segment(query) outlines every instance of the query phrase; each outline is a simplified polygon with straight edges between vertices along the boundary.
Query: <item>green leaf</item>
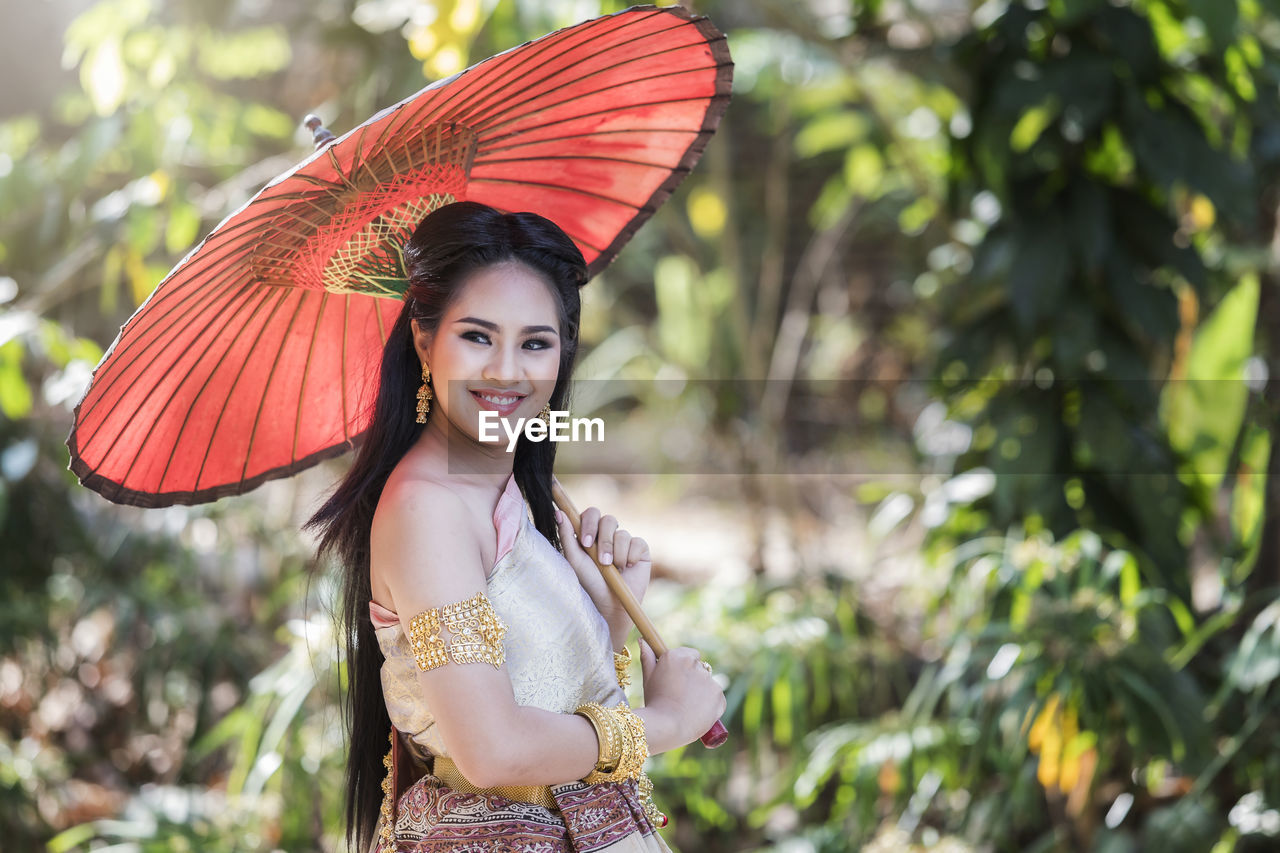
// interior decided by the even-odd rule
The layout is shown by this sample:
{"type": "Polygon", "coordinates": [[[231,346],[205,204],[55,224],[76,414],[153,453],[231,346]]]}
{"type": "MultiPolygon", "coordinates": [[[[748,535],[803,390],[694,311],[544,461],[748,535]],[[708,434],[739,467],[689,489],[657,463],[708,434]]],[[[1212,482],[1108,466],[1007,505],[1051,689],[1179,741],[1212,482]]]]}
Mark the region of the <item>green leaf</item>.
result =
{"type": "Polygon", "coordinates": [[[1062,238],[1062,222],[1057,216],[1031,222],[1021,229],[1021,239],[1016,239],[1016,252],[1009,275],[1010,296],[1015,319],[1022,330],[1029,333],[1041,320],[1054,315],[1063,299],[1071,265],[1067,241],[1062,238]]]}
{"type": "Polygon", "coordinates": [[[32,391],[22,371],[24,349],[22,339],[14,339],[0,346],[0,413],[10,420],[19,420],[26,417],[31,411],[33,403],[32,391]]]}
{"type": "Polygon", "coordinates": [[[96,836],[97,832],[93,823],[83,823],[65,830],[46,842],[45,848],[48,853],[65,853],[82,847],[96,836]]]}
{"type": "Polygon", "coordinates": [[[1186,741],[1173,716],[1167,708],[1165,699],[1138,673],[1120,667],[1116,672],[1121,681],[1128,686],[1132,693],[1151,709],[1164,728],[1174,761],[1180,761],[1186,756],[1186,741]]]}
{"type": "Polygon", "coordinates": [[[869,125],[867,118],[861,113],[850,110],[824,112],[809,122],[795,135],[795,153],[802,158],[809,158],[831,151],[846,149],[865,138],[869,125]]]}
{"type": "Polygon", "coordinates": [[[1014,152],[1021,153],[1030,149],[1040,138],[1043,132],[1060,113],[1059,101],[1055,98],[1050,98],[1024,112],[1018,120],[1010,133],[1009,144],[1014,152]]]}
{"type": "Polygon", "coordinates": [[[1255,274],[1245,276],[1219,303],[1197,330],[1187,359],[1185,376],[1172,378],[1164,387],[1161,398],[1161,417],[1166,424],[1171,445],[1185,456],[1193,473],[1212,489],[1216,489],[1224,476],[1245,415],[1249,392],[1243,381],[1244,367],[1253,350],[1253,337],[1259,297],[1259,280],[1255,274]]]}
{"type": "Polygon", "coordinates": [[[1120,564],[1119,573],[1120,585],[1119,594],[1121,602],[1125,607],[1131,607],[1134,603],[1141,590],[1141,582],[1137,562],[1133,555],[1125,553],[1120,564]]]}
{"type": "Polygon", "coordinates": [[[1245,549],[1252,548],[1260,535],[1265,499],[1271,439],[1268,431],[1264,426],[1254,423],[1248,423],[1241,442],[1240,461],[1231,497],[1230,520],[1235,539],[1245,549]]]}

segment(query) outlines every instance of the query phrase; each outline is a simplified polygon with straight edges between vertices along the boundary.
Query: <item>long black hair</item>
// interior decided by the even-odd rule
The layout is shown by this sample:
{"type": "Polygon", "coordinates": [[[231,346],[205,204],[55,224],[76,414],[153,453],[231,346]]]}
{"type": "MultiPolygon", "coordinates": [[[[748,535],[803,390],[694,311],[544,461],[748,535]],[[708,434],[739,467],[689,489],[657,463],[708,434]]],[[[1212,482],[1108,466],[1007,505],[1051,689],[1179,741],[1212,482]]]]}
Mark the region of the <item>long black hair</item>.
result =
{"type": "MultiPolygon", "coordinates": [[[[457,202],[437,209],[422,220],[403,249],[409,282],[402,309],[384,347],[374,411],[351,468],[324,504],[303,526],[320,534],[318,555],[336,555],[343,573],[341,627],[345,643],[348,687],[344,712],[351,750],[347,769],[345,806],[347,842],[363,852],[369,847],[379,814],[384,755],[391,726],[381,691],[380,670],[383,660],[369,615],[371,596],[369,541],[373,514],[390,473],[426,427],[416,422],[416,394],[421,382],[421,364],[413,344],[411,319],[417,319],[423,328],[433,332],[470,273],[507,260],[525,264],[551,284],[559,307],[561,352],[558,378],[549,403],[552,409],[563,409],[578,348],[580,289],[588,277],[584,256],[570,238],[550,220],[532,213],[504,213],[475,202],[457,202]]],[[[536,528],[559,548],[551,486],[556,442],[520,440],[514,452],[513,473],[531,509],[536,528]]]]}

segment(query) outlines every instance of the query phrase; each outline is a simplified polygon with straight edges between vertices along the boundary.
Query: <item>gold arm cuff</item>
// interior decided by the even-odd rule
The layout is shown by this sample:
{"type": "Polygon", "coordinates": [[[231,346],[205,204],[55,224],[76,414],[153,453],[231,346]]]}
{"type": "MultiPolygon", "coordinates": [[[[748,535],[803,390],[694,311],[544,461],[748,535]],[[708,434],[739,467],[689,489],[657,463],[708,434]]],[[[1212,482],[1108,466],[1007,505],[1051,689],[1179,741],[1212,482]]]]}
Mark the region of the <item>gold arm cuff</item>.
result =
{"type": "Polygon", "coordinates": [[[624,646],[621,652],[614,652],[614,662],[618,685],[624,689],[630,685],[631,681],[629,668],[632,660],[630,649],[624,646]]]}
{"type": "Polygon", "coordinates": [[[478,592],[469,599],[447,605],[442,608],[432,608],[417,615],[410,622],[408,637],[412,653],[420,669],[426,671],[442,666],[451,659],[456,663],[489,663],[496,669],[505,662],[505,651],[501,641],[507,630],[484,592],[478,592]],[[448,629],[450,637],[447,643],[440,633],[442,627],[448,629]]]}

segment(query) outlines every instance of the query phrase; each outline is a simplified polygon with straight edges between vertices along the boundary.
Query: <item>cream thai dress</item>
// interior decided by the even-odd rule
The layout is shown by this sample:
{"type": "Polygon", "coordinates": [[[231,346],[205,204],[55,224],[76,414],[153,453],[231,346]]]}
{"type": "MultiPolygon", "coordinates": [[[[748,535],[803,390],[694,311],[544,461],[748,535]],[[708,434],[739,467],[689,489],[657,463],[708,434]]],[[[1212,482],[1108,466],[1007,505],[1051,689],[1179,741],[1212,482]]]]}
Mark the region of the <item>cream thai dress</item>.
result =
{"type": "MultiPolygon", "coordinates": [[[[496,560],[487,577],[487,596],[507,629],[502,643],[516,703],[565,714],[592,700],[610,708],[627,700],[616,679],[609,629],[566,559],[537,529],[513,473],[492,512],[497,541],[496,560]]],[[[634,782],[590,785],[574,779],[549,788],[554,804],[539,805],[471,788],[462,780],[451,786],[430,771],[399,797],[396,821],[396,851],[489,851],[670,851],[645,814],[634,782]]],[[[431,711],[421,693],[418,668],[396,613],[371,601],[370,616],[385,660],[381,670],[383,692],[392,726],[402,735],[401,745],[426,769],[434,756],[448,756],[431,711]]]]}

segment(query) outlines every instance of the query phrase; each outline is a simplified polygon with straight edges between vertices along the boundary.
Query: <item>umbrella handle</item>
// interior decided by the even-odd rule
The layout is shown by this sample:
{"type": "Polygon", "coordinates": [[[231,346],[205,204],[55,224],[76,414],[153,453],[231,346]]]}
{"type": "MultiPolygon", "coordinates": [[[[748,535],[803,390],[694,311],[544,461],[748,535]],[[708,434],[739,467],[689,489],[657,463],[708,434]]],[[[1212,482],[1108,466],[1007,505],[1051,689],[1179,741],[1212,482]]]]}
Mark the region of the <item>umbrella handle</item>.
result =
{"type": "MultiPolygon", "coordinates": [[[[651,621],[643,611],[631,590],[626,584],[616,566],[612,564],[603,564],[598,560],[598,540],[585,550],[600,570],[607,585],[619,601],[657,657],[664,655],[668,650],[651,621]]],[[[557,479],[552,477],[552,490],[554,501],[568,517],[576,535],[581,533],[581,516],[557,479]]],[[[727,741],[728,733],[722,722],[718,720],[700,739],[707,748],[715,748],[727,741]]]]}

